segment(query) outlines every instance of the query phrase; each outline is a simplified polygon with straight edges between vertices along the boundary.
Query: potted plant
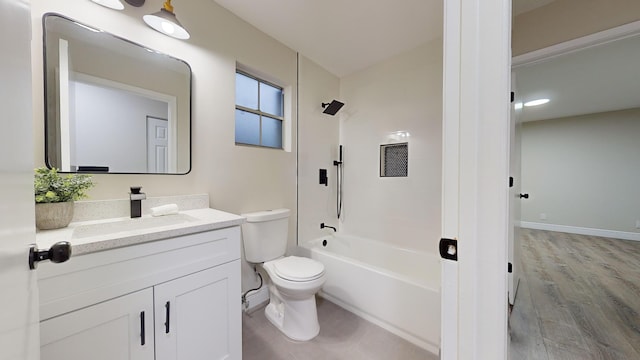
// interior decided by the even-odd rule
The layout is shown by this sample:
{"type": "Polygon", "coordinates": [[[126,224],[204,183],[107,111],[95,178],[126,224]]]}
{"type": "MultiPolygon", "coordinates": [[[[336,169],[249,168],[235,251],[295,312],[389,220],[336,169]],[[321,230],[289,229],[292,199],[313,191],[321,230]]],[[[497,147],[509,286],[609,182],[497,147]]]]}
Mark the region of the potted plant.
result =
{"type": "Polygon", "coordinates": [[[65,227],[70,223],[73,217],[74,201],[87,197],[86,191],[94,185],[91,176],[86,174],[69,174],[65,176],[60,175],[56,168],[49,169],[45,167],[35,169],[34,184],[34,189],[36,208],[36,226],[40,229],[55,229],[65,227]]]}

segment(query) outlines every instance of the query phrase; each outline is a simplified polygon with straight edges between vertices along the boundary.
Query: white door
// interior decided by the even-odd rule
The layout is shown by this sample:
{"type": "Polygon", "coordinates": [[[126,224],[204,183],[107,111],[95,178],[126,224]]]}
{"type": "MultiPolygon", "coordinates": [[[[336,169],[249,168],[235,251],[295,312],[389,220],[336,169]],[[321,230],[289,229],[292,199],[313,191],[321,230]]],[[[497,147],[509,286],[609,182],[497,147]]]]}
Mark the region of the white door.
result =
{"type": "Polygon", "coordinates": [[[2,51],[0,58],[0,116],[2,129],[0,138],[0,290],[0,360],[39,360],[38,305],[38,295],[36,272],[29,270],[27,260],[29,244],[35,242],[33,183],[33,158],[30,42],[31,38],[30,2],[26,0],[0,0],[0,47],[2,51]]]}
{"type": "Polygon", "coordinates": [[[464,359],[481,359],[502,360],[507,358],[507,253],[509,216],[508,212],[509,192],[509,124],[511,0],[453,0],[444,2],[444,85],[442,234],[444,238],[457,239],[457,261],[443,260],[442,273],[442,327],[441,358],[445,360],[464,359]]]}
{"type": "Polygon", "coordinates": [[[242,359],[241,340],[241,304],[237,297],[241,292],[239,275],[240,261],[236,260],[219,266],[158,285],[154,287],[155,300],[156,360],[200,360],[221,359],[238,360],[242,359]]]}
{"type": "Polygon", "coordinates": [[[520,117],[522,110],[522,102],[516,87],[515,75],[512,71],[512,91],[514,91],[514,100],[511,105],[510,117],[510,181],[509,204],[509,254],[509,287],[508,296],[510,305],[514,305],[518,289],[521,272],[520,226],[521,212],[521,200],[528,196],[528,194],[521,194],[522,187],[521,172],[521,124],[520,117]]]}
{"type": "Polygon", "coordinates": [[[147,170],[151,173],[164,173],[168,172],[168,147],[169,141],[168,124],[168,120],[149,116],[147,116],[147,170]]]}
{"type": "Polygon", "coordinates": [[[143,290],[65,314],[42,322],[41,327],[41,360],[154,360],[153,288],[148,288],[143,290]]]}

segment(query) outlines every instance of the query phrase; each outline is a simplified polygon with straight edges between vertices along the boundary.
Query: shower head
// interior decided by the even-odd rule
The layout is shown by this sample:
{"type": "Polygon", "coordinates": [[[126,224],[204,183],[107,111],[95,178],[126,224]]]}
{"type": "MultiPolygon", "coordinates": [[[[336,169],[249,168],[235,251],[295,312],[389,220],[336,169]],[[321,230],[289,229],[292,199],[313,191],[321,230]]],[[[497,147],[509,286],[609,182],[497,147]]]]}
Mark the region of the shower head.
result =
{"type": "Polygon", "coordinates": [[[341,108],[345,104],[341,102],[336,100],[331,101],[333,102],[327,103],[322,103],[322,107],[324,108],[323,113],[328,114],[334,116],[341,108]]]}

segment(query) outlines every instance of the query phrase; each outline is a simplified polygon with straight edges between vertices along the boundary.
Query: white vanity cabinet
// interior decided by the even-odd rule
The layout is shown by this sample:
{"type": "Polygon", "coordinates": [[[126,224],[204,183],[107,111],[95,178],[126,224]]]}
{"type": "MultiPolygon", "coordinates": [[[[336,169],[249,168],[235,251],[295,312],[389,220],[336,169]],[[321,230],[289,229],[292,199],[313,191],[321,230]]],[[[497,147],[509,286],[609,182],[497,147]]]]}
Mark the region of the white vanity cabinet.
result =
{"type": "Polygon", "coordinates": [[[127,359],[154,360],[153,307],[153,290],[150,288],[101,303],[41,322],[41,360],[66,360],[85,359],[100,360],[127,359]]]}
{"type": "Polygon", "coordinates": [[[240,231],[238,226],[193,234],[73,257],[66,264],[41,264],[38,270],[41,306],[41,359],[46,360],[94,360],[135,359],[154,360],[241,359],[240,248],[240,231]]]}

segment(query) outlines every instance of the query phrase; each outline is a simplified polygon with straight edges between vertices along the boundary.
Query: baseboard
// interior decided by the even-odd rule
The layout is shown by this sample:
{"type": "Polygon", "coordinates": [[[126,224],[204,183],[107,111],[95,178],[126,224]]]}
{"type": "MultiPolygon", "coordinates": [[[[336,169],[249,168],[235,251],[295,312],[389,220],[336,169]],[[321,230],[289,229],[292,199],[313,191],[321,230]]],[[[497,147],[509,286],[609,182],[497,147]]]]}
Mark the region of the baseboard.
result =
{"type": "Polygon", "coordinates": [[[520,221],[521,227],[526,228],[561,232],[578,234],[611,238],[627,240],[640,241],[640,233],[618,231],[592,228],[581,227],[541,223],[520,221]]]}
{"type": "Polygon", "coordinates": [[[244,311],[248,313],[251,313],[261,307],[269,301],[269,292],[267,286],[264,286],[258,290],[250,292],[246,297],[246,301],[243,307],[244,311]]]}

